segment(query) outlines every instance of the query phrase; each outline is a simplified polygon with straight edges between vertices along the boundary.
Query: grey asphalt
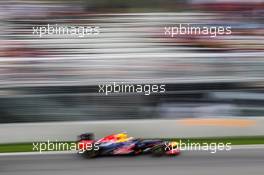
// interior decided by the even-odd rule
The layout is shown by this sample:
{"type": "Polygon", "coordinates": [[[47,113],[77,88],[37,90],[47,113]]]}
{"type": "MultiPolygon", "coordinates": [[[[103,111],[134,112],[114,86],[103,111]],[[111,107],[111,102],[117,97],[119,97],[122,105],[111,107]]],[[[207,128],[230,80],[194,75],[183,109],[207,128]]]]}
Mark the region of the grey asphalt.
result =
{"type": "Polygon", "coordinates": [[[133,157],[106,157],[91,159],[88,160],[81,158],[74,154],[42,155],[38,155],[0,156],[0,175],[85,175],[105,175],[103,174],[111,175],[116,174],[120,175],[141,174],[149,174],[153,175],[157,174],[161,175],[166,174],[175,175],[173,174],[194,175],[250,175],[264,175],[264,149],[239,149],[235,150],[218,152],[214,154],[207,152],[183,152],[179,157],[165,157],[155,158],[148,155],[133,157]]]}

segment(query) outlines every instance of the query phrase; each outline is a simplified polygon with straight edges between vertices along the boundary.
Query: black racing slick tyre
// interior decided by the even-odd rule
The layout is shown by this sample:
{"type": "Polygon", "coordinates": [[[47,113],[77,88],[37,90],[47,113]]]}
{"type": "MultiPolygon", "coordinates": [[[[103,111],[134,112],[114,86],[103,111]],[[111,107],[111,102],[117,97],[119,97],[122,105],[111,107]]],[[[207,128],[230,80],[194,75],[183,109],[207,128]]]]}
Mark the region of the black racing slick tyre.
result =
{"type": "Polygon", "coordinates": [[[81,134],[78,139],[79,140],[94,140],[94,134],[92,133],[83,133],[85,134],[81,134]]]}
{"type": "Polygon", "coordinates": [[[154,147],[153,147],[151,151],[152,156],[157,157],[159,157],[165,155],[165,147],[162,145],[158,145],[154,147]]]}
{"type": "Polygon", "coordinates": [[[99,150],[87,150],[82,153],[80,154],[85,158],[94,158],[98,156],[99,154],[99,150]]]}

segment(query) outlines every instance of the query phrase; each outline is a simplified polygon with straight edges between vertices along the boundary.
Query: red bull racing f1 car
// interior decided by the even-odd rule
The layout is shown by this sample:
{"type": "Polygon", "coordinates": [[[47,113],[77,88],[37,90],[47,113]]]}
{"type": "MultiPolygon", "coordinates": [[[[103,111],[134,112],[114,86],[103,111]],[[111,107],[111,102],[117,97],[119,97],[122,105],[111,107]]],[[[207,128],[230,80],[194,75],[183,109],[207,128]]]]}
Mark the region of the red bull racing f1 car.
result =
{"type": "Polygon", "coordinates": [[[97,140],[94,139],[94,135],[91,133],[81,134],[78,138],[78,153],[83,156],[87,158],[92,158],[100,156],[126,155],[130,155],[151,154],[154,156],[171,155],[177,155],[180,153],[179,144],[178,142],[172,142],[161,140],[142,139],[130,137],[125,133],[113,134],[97,140]]]}

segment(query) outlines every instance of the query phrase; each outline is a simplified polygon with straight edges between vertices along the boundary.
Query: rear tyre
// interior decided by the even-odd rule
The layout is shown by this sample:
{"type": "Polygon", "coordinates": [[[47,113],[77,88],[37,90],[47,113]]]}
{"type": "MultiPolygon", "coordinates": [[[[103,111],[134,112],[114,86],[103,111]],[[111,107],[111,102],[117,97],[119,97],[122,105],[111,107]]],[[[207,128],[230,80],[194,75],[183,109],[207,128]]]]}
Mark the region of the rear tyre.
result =
{"type": "Polygon", "coordinates": [[[85,134],[81,134],[79,137],[79,140],[94,140],[94,134],[92,133],[83,133],[85,134]]]}
{"type": "Polygon", "coordinates": [[[84,158],[94,158],[98,156],[99,154],[99,150],[87,150],[83,152],[82,155],[84,158]]]}

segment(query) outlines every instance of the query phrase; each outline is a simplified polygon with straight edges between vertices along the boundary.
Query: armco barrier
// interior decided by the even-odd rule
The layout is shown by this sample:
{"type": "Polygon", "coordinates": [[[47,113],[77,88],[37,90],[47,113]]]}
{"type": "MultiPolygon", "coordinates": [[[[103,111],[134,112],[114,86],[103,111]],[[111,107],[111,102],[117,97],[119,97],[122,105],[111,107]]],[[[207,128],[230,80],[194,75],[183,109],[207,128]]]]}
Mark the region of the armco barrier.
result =
{"type": "Polygon", "coordinates": [[[63,122],[41,123],[11,124],[0,124],[0,143],[7,143],[41,141],[64,141],[75,140],[78,135],[85,132],[91,132],[95,133],[96,137],[101,137],[113,133],[125,131],[129,133],[129,135],[136,137],[159,138],[168,138],[175,137],[179,138],[186,137],[208,137],[231,136],[243,136],[264,135],[264,117],[253,117],[251,118],[235,118],[227,119],[223,118],[213,119],[193,119],[171,120],[128,120],[106,121],[96,121],[74,122],[63,122]]]}

